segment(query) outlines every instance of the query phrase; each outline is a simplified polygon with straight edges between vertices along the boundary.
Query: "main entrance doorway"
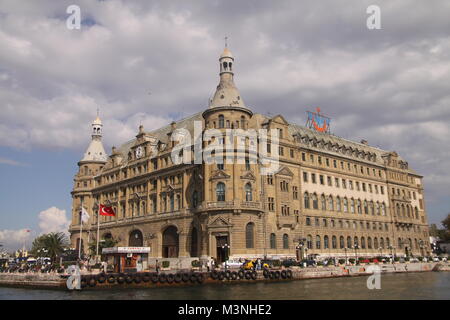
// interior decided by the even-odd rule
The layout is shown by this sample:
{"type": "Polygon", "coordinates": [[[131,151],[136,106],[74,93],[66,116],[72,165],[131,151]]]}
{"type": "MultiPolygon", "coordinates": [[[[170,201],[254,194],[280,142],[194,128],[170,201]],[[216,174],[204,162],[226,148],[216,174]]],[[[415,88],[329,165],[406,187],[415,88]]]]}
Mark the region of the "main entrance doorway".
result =
{"type": "Polygon", "coordinates": [[[176,258],[178,257],[179,249],[179,236],[177,230],[177,228],[173,226],[169,226],[163,233],[163,238],[162,253],[164,258],[176,258]]]}
{"type": "Polygon", "coordinates": [[[217,252],[216,251],[217,261],[219,263],[221,263],[227,260],[229,255],[228,246],[229,246],[228,237],[229,236],[216,236],[217,252]]]}

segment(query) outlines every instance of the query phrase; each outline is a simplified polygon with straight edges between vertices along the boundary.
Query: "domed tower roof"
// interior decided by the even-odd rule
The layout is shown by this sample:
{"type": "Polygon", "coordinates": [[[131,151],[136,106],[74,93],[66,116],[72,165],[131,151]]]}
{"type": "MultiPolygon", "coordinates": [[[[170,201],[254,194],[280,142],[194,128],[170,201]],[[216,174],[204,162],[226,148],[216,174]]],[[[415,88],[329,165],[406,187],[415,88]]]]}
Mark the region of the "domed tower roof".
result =
{"type": "Polygon", "coordinates": [[[220,81],[217,87],[213,97],[210,101],[209,109],[206,111],[217,108],[233,108],[242,109],[246,110],[251,113],[251,112],[246,106],[235,84],[233,79],[234,75],[234,57],[230,50],[226,46],[219,59],[220,67],[220,81]]]}
{"type": "Polygon", "coordinates": [[[82,162],[106,162],[108,158],[104,148],[101,140],[102,136],[102,124],[101,120],[97,114],[97,118],[92,122],[92,139],[81,161],[82,162]]]}

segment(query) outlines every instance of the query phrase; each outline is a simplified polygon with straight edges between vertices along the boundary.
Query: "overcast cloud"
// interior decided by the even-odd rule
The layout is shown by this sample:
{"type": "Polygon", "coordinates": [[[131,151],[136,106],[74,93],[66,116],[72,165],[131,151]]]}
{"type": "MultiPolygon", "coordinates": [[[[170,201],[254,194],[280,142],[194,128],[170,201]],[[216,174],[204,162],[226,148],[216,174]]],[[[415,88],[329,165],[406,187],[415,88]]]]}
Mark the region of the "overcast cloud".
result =
{"type": "Polygon", "coordinates": [[[32,1],[0,0],[0,145],[20,150],[72,148],[83,152],[89,141],[90,124],[99,106],[104,124],[104,137],[108,150],[134,137],[140,122],[149,130],[205,109],[218,81],[218,58],[223,48],[225,34],[229,37],[229,46],[235,56],[236,83],[244,100],[254,112],[283,114],[288,120],[305,124],[305,110],[319,107],[332,118],[332,133],[354,140],[367,139],[371,145],[399,152],[413,168],[425,176],[427,202],[442,201],[450,191],[450,148],[448,138],[450,134],[450,1],[292,1],[79,1],[83,22],[81,30],[67,30],[65,9],[74,1],[32,1]],[[366,7],[374,3],[381,7],[382,30],[366,29],[366,7]]]}

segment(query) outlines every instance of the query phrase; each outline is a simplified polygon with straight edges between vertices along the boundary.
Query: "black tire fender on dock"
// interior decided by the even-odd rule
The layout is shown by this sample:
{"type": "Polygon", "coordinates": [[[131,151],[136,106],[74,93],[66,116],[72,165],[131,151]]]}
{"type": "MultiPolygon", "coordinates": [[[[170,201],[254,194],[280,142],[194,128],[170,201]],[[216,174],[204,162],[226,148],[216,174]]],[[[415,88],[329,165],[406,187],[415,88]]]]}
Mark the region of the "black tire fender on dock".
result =
{"type": "Polygon", "coordinates": [[[148,273],[144,273],[143,278],[142,276],[142,281],[146,283],[150,281],[150,274],[148,273]]]}
{"type": "Polygon", "coordinates": [[[142,282],[142,278],[141,275],[137,274],[135,275],[134,275],[133,279],[136,284],[138,284],[142,282]]]}
{"type": "Polygon", "coordinates": [[[103,273],[98,274],[96,277],[97,282],[100,283],[104,283],[106,281],[106,277],[105,273],[101,272],[103,273]]]}
{"type": "Polygon", "coordinates": [[[245,279],[250,280],[252,276],[251,273],[251,271],[247,271],[246,273],[245,271],[245,279]]]}
{"type": "Polygon", "coordinates": [[[201,284],[202,284],[205,279],[204,275],[202,273],[198,273],[197,276],[197,282],[201,284]]]}
{"type": "Polygon", "coordinates": [[[150,277],[151,282],[155,284],[158,282],[159,278],[158,274],[156,273],[152,273],[150,277]]]}
{"type": "Polygon", "coordinates": [[[245,275],[245,272],[241,269],[240,271],[239,269],[238,275],[239,279],[244,279],[245,275]]]}
{"type": "Polygon", "coordinates": [[[280,279],[281,274],[280,271],[275,271],[275,279],[280,279]]]}
{"type": "Polygon", "coordinates": [[[115,276],[113,275],[109,275],[107,278],[107,282],[110,284],[114,284],[116,280],[115,276]]]}
{"type": "Polygon", "coordinates": [[[265,270],[264,268],[263,273],[264,278],[270,278],[270,273],[266,268],[265,270]]]}
{"type": "Polygon", "coordinates": [[[182,274],[182,281],[184,282],[188,282],[190,278],[190,274],[186,272],[182,274]]]}
{"type": "Polygon", "coordinates": [[[174,282],[175,276],[175,275],[171,273],[167,275],[167,283],[171,284],[172,283],[174,282]]]}
{"type": "Polygon", "coordinates": [[[224,280],[225,276],[225,272],[220,272],[219,271],[218,280],[224,280]]]}
{"type": "Polygon", "coordinates": [[[121,273],[117,278],[117,281],[119,284],[123,284],[125,282],[125,278],[124,274],[121,273]]]}
{"type": "Polygon", "coordinates": [[[81,278],[80,284],[81,288],[85,288],[87,285],[87,278],[83,276],[81,278]]]}
{"type": "Polygon", "coordinates": [[[180,283],[182,280],[182,274],[180,273],[176,273],[174,277],[175,284],[176,283],[180,283]]]}
{"type": "Polygon", "coordinates": [[[287,277],[288,279],[292,279],[293,275],[292,270],[287,270],[287,277]]]}
{"type": "Polygon", "coordinates": [[[214,270],[210,273],[210,277],[215,280],[217,280],[219,276],[219,273],[215,270],[214,270]]]}
{"type": "Polygon", "coordinates": [[[95,287],[97,283],[97,279],[96,281],[95,277],[91,277],[88,281],[88,285],[91,287],[95,287]]]}
{"type": "Polygon", "coordinates": [[[275,279],[275,272],[274,271],[270,271],[269,276],[270,279],[275,279]]]}
{"type": "Polygon", "coordinates": [[[281,273],[281,277],[282,279],[286,279],[287,278],[287,274],[286,270],[282,270],[281,273]]]}
{"type": "Polygon", "coordinates": [[[133,277],[129,274],[128,273],[125,277],[125,281],[127,284],[131,284],[133,281],[133,277]]]}
{"type": "Polygon", "coordinates": [[[191,273],[190,276],[190,280],[193,284],[194,283],[197,281],[197,274],[195,273],[191,273]]]}
{"type": "Polygon", "coordinates": [[[235,271],[234,270],[231,274],[231,280],[237,280],[238,278],[238,273],[235,271]]]}
{"type": "Polygon", "coordinates": [[[232,279],[231,278],[231,272],[232,271],[229,270],[225,271],[225,278],[228,280],[232,279]]]}
{"type": "Polygon", "coordinates": [[[254,269],[251,273],[251,278],[252,280],[256,280],[257,278],[257,273],[254,269]]]}
{"type": "Polygon", "coordinates": [[[165,283],[167,280],[167,275],[163,273],[161,273],[158,277],[159,282],[161,283],[165,283]]]}

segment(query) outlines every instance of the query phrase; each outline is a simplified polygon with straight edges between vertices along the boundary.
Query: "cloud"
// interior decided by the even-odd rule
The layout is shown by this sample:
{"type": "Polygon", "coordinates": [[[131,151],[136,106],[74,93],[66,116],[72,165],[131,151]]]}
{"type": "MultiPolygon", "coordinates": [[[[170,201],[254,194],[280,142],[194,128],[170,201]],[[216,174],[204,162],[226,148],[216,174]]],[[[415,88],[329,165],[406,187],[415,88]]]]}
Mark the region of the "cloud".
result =
{"type": "Polygon", "coordinates": [[[435,201],[450,189],[450,157],[448,143],[450,116],[450,19],[450,2],[435,2],[411,3],[405,0],[380,2],[382,30],[367,30],[366,25],[366,8],[373,2],[368,0],[342,4],[335,1],[241,1],[88,1],[78,1],[83,20],[90,21],[79,30],[67,30],[65,10],[71,1],[40,1],[39,5],[11,0],[3,0],[0,12],[0,112],[0,145],[18,149],[75,149],[81,154],[89,143],[90,125],[99,106],[104,126],[104,139],[107,150],[113,145],[118,146],[134,137],[141,121],[148,131],[205,109],[218,81],[218,57],[223,46],[225,34],[229,37],[228,43],[235,56],[236,83],[244,100],[254,112],[266,113],[273,110],[301,124],[305,123],[304,111],[318,106],[332,118],[332,133],[354,140],[367,139],[371,145],[399,152],[417,172],[424,175],[427,201],[435,201]]]}
{"type": "Polygon", "coordinates": [[[31,233],[27,232],[28,229],[13,230],[9,230],[5,229],[6,230],[0,230],[0,242],[3,246],[0,250],[3,249],[7,251],[10,250],[15,250],[22,247],[25,244],[28,248],[32,237],[31,233]]]}
{"type": "Polygon", "coordinates": [[[25,166],[27,165],[20,162],[10,159],[4,158],[5,157],[0,157],[0,164],[2,164],[14,166],[25,166]]]}
{"type": "Polygon", "coordinates": [[[68,234],[68,228],[70,224],[70,220],[67,218],[65,210],[61,210],[55,207],[51,207],[39,213],[39,223],[38,223],[41,233],[59,232],[63,232],[68,234]]]}

